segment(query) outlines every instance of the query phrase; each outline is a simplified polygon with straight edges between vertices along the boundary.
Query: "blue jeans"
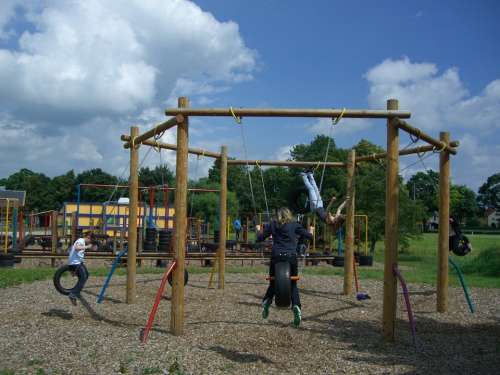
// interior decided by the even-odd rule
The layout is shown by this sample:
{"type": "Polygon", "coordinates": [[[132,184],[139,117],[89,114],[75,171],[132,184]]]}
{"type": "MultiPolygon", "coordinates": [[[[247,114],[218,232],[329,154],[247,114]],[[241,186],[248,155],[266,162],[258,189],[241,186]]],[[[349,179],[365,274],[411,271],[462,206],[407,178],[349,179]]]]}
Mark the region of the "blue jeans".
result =
{"type": "Polygon", "coordinates": [[[81,291],[84,287],[89,277],[89,274],[87,269],[83,262],[78,265],[74,265],[73,272],[80,276],[78,282],[70,295],[70,296],[79,297],[81,291]]]}

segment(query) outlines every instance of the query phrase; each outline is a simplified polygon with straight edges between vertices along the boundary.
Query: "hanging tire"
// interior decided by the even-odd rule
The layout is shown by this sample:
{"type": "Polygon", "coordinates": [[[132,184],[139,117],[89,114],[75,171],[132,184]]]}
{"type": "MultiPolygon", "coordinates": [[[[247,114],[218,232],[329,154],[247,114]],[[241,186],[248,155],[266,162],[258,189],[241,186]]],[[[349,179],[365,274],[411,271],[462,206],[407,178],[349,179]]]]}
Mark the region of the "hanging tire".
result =
{"type": "Polygon", "coordinates": [[[0,254],[0,267],[13,267],[15,262],[15,259],[13,255],[11,254],[0,254]]]}
{"type": "MultiPolygon", "coordinates": [[[[188,276],[188,272],[185,268],[184,273],[184,285],[186,285],[188,283],[189,275],[188,276]]],[[[173,272],[169,274],[168,279],[169,285],[172,286],[173,284],[173,272]]]]}
{"type": "Polygon", "coordinates": [[[342,256],[335,256],[335,257],[332,264],[335,267],[344,267],[344,257],[342,256]]]}
{"type": "Polygon", "coordinates": [[[57,269],[53,277],[53,282],[55,287],[58,292],[64,295],[68,295],[77,289],[77,286],[85,281],[85,275],[82,267],[79,267],[72,265],[67,264],[57,269]],[[71,287],[62,286],[61,280],[67,272],[72,279],[72,281],[68,283],[71,287]]]}
{"type": "Polygon", "coordinates": [[[360,255],[359,258],[359,266],[372,266],[373,264],[373,256],[367,255],[360,255]]]}
{"type": "Polygon", "coordinates": [[[276,263],[275,268],[275,302],[276,306],[283,308],[289,307],[291,302],[291,296],[290,263],[285,261],[276,263]]]}

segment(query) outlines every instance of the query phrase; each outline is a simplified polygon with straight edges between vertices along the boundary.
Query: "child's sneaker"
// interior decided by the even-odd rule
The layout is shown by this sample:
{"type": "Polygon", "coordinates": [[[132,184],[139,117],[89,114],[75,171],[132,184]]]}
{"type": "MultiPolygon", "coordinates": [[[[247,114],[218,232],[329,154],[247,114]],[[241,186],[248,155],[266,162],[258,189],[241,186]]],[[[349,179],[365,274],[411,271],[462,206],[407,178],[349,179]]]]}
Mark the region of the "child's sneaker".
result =
{"type": "Polygon", "coordinates": [[[262,317],[263,319],[267,319],[269,315],[269,310],[271,303],[272,302],[268,299],[267,299],[263,301],[262,306],[262,317]]]}
{"type": "Polygon", "coordinates": [[[301,322],[301,310],[299,306],[298,305],[294,305],[293,308],[294,319],[293,323],[295,327],[299,327],[299,326],[301,322]]]}

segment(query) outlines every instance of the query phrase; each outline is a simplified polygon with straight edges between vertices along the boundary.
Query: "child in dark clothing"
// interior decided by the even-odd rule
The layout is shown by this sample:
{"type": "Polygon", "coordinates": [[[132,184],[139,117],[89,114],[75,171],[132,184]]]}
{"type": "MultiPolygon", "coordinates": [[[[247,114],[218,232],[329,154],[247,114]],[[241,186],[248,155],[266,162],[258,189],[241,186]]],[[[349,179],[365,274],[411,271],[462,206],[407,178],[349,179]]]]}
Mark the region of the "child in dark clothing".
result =
{"type": "MultiPolygon", "coordinates": [[[[277,220],[272,221],[270,224],[265,226],[263,231],[260,233],[260,226],[257,226],[258,234],[257,240],[262,241],[271,236],[273,241],[269,275],[272,277],[275,275],[275,264],[284,260],[289,262],[291,267],[291,276],[298,276],[297,249],[298,240],[303,238],[308,239],[312,239],[312,234],[308,232],[299,223],[295,222],[291,212],[288,208],[279,208],[277,214],[277,220]]],[[[301,307],[299,294],[295,279],[292,283],[292,294],[291,299],[294,316],[294,326],[299,327],[301,320],[301,307]]],[[[269,313],[269,308],[272,303],[275,293],[275,288],[274,281],[272,278],[262,303],[263,308],[262,317],[267,320],[269,313]]]]}

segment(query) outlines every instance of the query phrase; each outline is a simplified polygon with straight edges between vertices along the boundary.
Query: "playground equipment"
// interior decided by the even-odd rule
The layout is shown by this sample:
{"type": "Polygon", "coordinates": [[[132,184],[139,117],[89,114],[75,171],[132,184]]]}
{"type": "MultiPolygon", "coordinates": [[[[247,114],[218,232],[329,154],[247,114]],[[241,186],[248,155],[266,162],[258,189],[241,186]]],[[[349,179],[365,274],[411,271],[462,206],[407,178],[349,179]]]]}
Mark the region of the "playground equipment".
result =
{"type": "Polygon", "coordinates": [[[359,281],[358,282],[357,269],[356,262],[354,256],[353,259],[353,267],[354,275],[356,290],[356,299],[359,301],[368,299],[372,299],[371,298],[368,294],[369,293],[360,292],[359,281]]]}
{"type": "Polygon", "coordinates": [[[292,282],[295,282],[299,280],[299,276],[291,276],[291,267],[289,262],[287,259],[287,254],[283,254],[283,259],[278,261],[275,266],[275,276],[268,276],[266,279],[270,281],[274,281],[275,291],[275,303],[277,307],[282,308],[286,308],[290,307],[291,299],[291,294],[292,282]]]}
{"type": "Polygon", "coordinates": [[[461,270],[457,263],[450,257],[448,259],[450,263],[453,267],[457,276],[458,277],[464,292],[465,297],[469,307],[471,313],[475,313],[475,307],[473,302],[472,299],[470,291],[466,284],[465,279],[461,270]]]}
{"type": "MultiPolygon", "coordinates": [[[[140,135],[137,127],[131,127],[130,135],[122,135],[121,139],[126,142],[124,147],[130,149],[130,200],[129,223],[137,223],[138,149],[143,145],[176,150],[176,193],[175,202],[176,216],[175,251],[174,258],[176,265],[174,270],[171,312],[171,329],[174,335],[183,335],[184,323],[184,290],[183,281],[185,257],[184,239],[186,235],[187,225],[187,162],[189,153],[207,156],[218,159],[221,173],[220,216],[220,228],[226,228],[227,165],[240,165],[304,167],[335,167],[347,169],[346,243],[344,269],[344,294],[352,294],[353,274],[352,258],[354,255],[354,174],[357,163],[385,159],[386,163],[386,203],[383,316],[383,337],[388,341],[394,340],[397,299],[397,278],[392,269],[397,264],[398,248],[399,156],[432,151],[438,151],[440,156],[440,188],[439,211],[440,218],[438,256],[437,310],[443,313],[447,308],[448,266],[449,177],[450,165],[449,154],[455,155],[458,142],[450,142],[449,133],[441,132],[439,141],[402,120],[410,117],[410,113],[398,110],[398,101],[394,99],[387,100],[387,110],[322,109],[269,109],[247,108],[189,108],[188,98],[180,97],[178,108],[168,108],[164,114],[175,116],[140,135]],[[348,118],[382,118],[387,120],[387,152],[357,157],[354,149],[349,152],[347,163],[341,162],[274,161],[264,160],[228,160],[226,147],[222,145],[220,154],[188,147],[189,116],[227,116],[235,118],[239,124],[242,117],[326,117],[335,120],[341,117],[348,118]],[[399,129],[430,145],[399,150],[399,129]],[[158,139],[163,132],[177,125],[177,145],[160,143],[158,139]]],[[[136,225],[131,225],[128,258],[127,291],[127,303],[135,302],[136,225]]],[[[226,231],[222,229],[218,253],[219,271],[219,288],[224,288],[224,268],[226,231]]]]}
{"type": "Polygon", "coordinates": [[[394,264],[392,270],[393,274],[399,279],[401,286],[402,290],[407,311],[410,328],[410,331],[412,335],[414,345],[417,350],[419,350],[419,347],[417,343],[416,328],[414,317],[412,310],[410,301],[409,294],[406,283],[397,265],[398,264],[394,264]]]}
{"type": "Polygon", "coordinates": [[[55,287],[58,292],[66,296],[72,293],[76,290],[80,290],[80,285],[85,282],[88,275],[83,265],[70,265],[66,264],[57,269],[53,277],[53,282],[55,287]]]}

